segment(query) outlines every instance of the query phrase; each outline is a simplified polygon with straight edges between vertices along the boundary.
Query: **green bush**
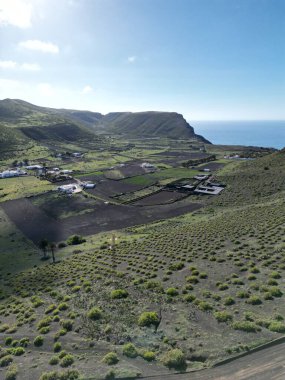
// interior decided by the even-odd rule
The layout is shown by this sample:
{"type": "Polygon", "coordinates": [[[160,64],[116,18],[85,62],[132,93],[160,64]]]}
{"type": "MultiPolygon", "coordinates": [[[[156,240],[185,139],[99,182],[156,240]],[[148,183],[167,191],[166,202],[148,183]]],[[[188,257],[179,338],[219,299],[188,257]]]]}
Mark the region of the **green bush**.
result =
{"type": "Polygon", "coordinates": [[[249,304],[254,305],[258,305],[262,304],[262,300],[257,296],[253,295],[249,297],[246,302],[249,304]]]}
{"type": "Polygon", "coordinates": [[[85,240],[82,236],[78,235],[74,235],[70,236],[67,240],[67,244],[70,245],[76,245],[86,242],[86,238],[85,240]]]}
{"type": "Polygon", "coordinates": [[[93,307],[92,310],[91,308],[87,314],[87,317],[92,320],[98,320],[102,318],[102,311],[101,309],[97,307],[93,307]]]}
{"type": "Polygon", "coordinates": [[[177,289],[173,287],[170,287],[172,288],[168,288],[166,291],[166,294],[169,296],[177,296],[179,293],[177,289]]]}
{"type": "Polygon", "coordinates": [[[43,327],[47,327],[51,324],[52,320],[52,318],[51,317],[47,317],[39,321],[37,325],[37,329],[39,330],[43,327]]]}
{"type": "Polygon", "coordinates": [[[5,367],[9,365],[13,360],[13,359],[12,355],[6,355],[0,359],[0,367],[5,367]]]}
{"type": "Polygon", "coordinates": [[[106,354],[102,360],[105,363],[109,365],[113,365],[118,363],[119,360],[117,354],[114,352],[108,352],[110,353],[106,354]]]}
{"type": "Polygon", "coordinates": [[[161,361],[164,365],[170,369],[183,370],[187,367],[184,353],[179,349],[174,349],[167,352],[162,356],[161,361]]]}
{"type": "Polygon", "coordinates": [[[169,267],[169,269],[173,271],[177,271],[183,269],[184,267],[184,263],[182,262],[178,262],[176,263],[172,263],[169,267]]]}
{"type": "Polygon", "coordinates": [[[157,312],[143,312],[140,316],[138,320],[138,325],[142,327],[145,326],[149,327],[150,325],[158,326],[160,322],[159,316],[158,316],[157,312]]]}
{"type": "Polygon", "coordinates": [[[141,356],[142,356],[144,360],[149,361],[154,361],[155,359],[155,353],[152,351],[144,351],[141,356]]]}
{"type": "Polygon", "coordinates": [[[203,311],[209,311],[213,309],[212,305],[205,301],[200,301],[198,305],[198,308],[203,311]]]}
{"type": "Polygon", "coordinates": [[[131,343],[128,343],[123,346],[123,355],[124,355],[130,358],[135,358],[139,355],[138,354],[136,347],[131,343]]]}
{"type": "Polygon", "coordinates": [[[186,294],[183,298],[184,301],[187,302],[193,302],[196,298],[196,296],[192,294],[186,294]]]}
{"type": "Polygon", "coordinates": [[[235,330],[239,330],[247,332],[255,332],[260,331],[260,329],[254,322],[246,321],[237,321],[232,324],[232,326],[235,330]]]}
{"type": "Polygon", "coordinates": [[[24,354],[25,353],[25,349],[22,347],[16,347],[12,349],[10,350],[12,350],[12,354],[16,356],[20,356],[24,354]]]}
{"type": "Polygon", "coordinates": [[[232,320],[232,315],[226,311],[218,311],[214,313],[214,315],[218,322],[227,322],[232,320]]]}
{"type": "Polygon", "coordinates": [[[12,341],[13,341],[12,337],[6,337],[5,340],[5,345],[7,346],[11,345],[12,341]]]}
{"type": "Polygon", "coordinates": [[[62,348],[62,346],[60,342],[56,342],[53,347],[53,351],[56,352],[60,352],[62,348]]]}
{"type": "Polygon", "coordinates": [[[225,306],[229,306],[235,304],[235,302],[234,298],[229,296],[230,297],[226,297],[224,300],[224,304],[225,306]]]}
{"type": "Polygon", "coordinates": [[[274,297],[281,297],[283,294],[284,293],[280,290],[281,289],[275,286],[269,288],[269,293],[274,297]]]}
{"type": "Polygon", "coordinates": [[[16,364],[10,364],[8,368],[5,375],[5,380],[16,380],[18,372],[18,368],[16,364]]]}
{"type": "Polygon", "coordinates": [[[44,339],[42,336],[37,336],[34,340],[33,342],[34,346],[39,347],[43,345],[44,339]]]}
{"type": "Polygon", "coordinates": [[[54,355],[50,358],[49,363],[51,365],[57,365],[59,363],[59,359],[58,356],[54,355]]]}
{"type": "Polygon", "coordinates": [[[111,292],[111,298],[114,299],[120,299],[127,298],[128,296],[128,292],[126,290],[122,289],[116,289],[111,292]]]}
{"type": "Polygon", "coordinates": [[[40,376],[39,380],[75,380],[79,379],[80,375],[78,371],[76,370],[70,370],[66,371],[60,371],[62,372],[55,371],[44,373],[40,376]]]}
{"type": "Polygon", "coordinates": [[[60,303],[58,306],[58,310],[62,311],[67,310],[69,306],[68,305],[66,302],[62,302],[64,303],[60,303]]]}
{"type": "Polygon", "coordinates": [[[277,321],[272,321],[274,322],[271,322],[268,328],[270,331],[275,332],[281,333],[285,333],[285,324],[281,322],[277,321]]]}
{"type": "Polygon", "coordinates": [[[74,363],[74,359],[73,355],[69,354],[65,355],[60,361],[60,366],[65,368],[66,367],[67,367],[73,364],[74,363]]]}
{"type": "Polygon", "coordinates": [[[67,320],[62,320],[60,321],[60,325],[67,331],[71,331],[73,327],[73,321],[71,320],[65,319],[67,320]]]}

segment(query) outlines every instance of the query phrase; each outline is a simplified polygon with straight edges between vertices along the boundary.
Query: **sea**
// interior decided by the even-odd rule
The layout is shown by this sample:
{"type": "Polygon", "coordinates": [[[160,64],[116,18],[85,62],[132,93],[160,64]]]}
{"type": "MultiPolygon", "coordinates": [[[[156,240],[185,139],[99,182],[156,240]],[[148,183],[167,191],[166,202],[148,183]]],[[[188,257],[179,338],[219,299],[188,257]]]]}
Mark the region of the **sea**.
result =
{"type": "Polygon", "coordinates": [[[263,147],[270,147],[280,149],[285,147],[285,120],[278,121],[274,120],[275,121],[194,121],[189,123],[194,129],[196,134],[200,134],[201,135],[214,144],[227,145],[239,145],[263,147]]]}

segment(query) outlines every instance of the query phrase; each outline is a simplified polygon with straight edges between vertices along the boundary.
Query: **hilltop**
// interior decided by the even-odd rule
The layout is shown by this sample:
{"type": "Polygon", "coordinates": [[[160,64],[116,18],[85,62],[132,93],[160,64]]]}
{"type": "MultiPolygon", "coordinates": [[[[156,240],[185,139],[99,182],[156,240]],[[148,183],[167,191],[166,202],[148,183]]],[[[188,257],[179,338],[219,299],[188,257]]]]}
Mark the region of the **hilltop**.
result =
{"type": "Polygon", "coordinates": [[[146,112],[132,113],[128,112],[118,113],[110,113],[105,115],[95,112],[64,109],[56,109],[37,106],[21,100],[15,99],[5,99],[0,102],[0,123],[1,127],[0,138],[0,149],[3,154],[11,153],[19,149],[24,145],[28,147],[39,145],[68,144],[72,143],[78,146],[86,146],[100,144],[106,135],[120,135],[132,137],[164,137],[178,139],[193,139],[201,142],[210,143],[202,137],[196,134],[193,129],[180,114],[167,112],[146,112]]]}

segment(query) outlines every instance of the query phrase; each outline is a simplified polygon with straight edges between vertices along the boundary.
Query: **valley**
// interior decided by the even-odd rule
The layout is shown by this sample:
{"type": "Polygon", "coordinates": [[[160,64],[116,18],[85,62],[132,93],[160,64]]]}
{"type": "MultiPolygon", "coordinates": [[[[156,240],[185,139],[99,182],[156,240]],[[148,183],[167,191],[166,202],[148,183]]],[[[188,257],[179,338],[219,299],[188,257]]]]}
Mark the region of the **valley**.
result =
{"type": "Polygon", "coordinates": [[[284,336],[285,330],[284,278],[285,262],[285,151],[260,147],[226,146],[214,145],[196,133],[181,115],[173,113],[113,113],[106,115],[84,111],[48,109],[17,100],[0,101],[0,172],[23,170],[27,173],[20,176],[0,178],[0,297],[0,377],[15,369],[17,379],[123,379],[148,378],[214,379],[218,376],[232,376],[230,365],[209,369],[224,360],[249,353],[257,347],[284,336]]]}

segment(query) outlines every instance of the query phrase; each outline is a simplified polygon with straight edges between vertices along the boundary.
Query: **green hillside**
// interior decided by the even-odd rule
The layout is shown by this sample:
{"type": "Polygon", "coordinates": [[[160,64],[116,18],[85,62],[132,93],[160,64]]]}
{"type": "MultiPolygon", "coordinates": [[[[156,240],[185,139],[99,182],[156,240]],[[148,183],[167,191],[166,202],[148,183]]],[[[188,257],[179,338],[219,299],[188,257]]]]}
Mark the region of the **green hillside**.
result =
{"type": "Polygon", "coordinates": [[[192,138],[202,141],[207,142],[204,138],[196,135],[193,128],[187,122],[182,115],[174,112],[139,112],[135,113],[127,112],[118,112],[116,113],[110,113],[101,118],[96,128],[107,133],[123,134],[134,137],[167,137],[176,139],[179,138],[183,139],[192,138]]]}

